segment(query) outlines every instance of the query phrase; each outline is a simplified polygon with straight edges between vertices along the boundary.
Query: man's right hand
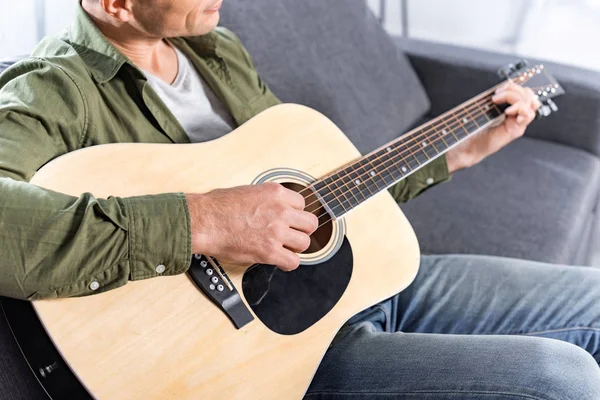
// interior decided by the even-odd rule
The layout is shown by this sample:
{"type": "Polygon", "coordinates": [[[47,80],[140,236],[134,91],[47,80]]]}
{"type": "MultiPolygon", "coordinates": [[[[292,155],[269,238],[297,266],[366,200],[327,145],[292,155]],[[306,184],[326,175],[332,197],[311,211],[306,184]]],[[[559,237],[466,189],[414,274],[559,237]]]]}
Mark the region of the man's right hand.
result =
{"type": "Polygon", "coordinates": [[[298,254],[306,250],[310,244],[310,235],[318,228],[318,218],[314,214],[304,211],[305,203],[303,196],[276,183],[267,183],[260,185],[246,186],[216,190],[203,194],[185,194],[190,209],[192,236],[192,250],[194,254],[203,254],[213,256],[220,260],[236,264],[249,264],[258,263],[274,265],[286,271],[291,271],[298,267],[300,260],[298,254]]]}

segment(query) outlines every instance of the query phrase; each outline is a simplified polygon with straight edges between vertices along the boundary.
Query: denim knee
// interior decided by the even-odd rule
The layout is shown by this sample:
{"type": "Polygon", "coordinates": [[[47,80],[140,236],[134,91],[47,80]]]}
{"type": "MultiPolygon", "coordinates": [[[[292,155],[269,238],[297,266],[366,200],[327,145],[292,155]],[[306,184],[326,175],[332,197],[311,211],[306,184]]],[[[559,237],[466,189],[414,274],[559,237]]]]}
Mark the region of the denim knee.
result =
{"type": "Polygon", "coordinates": [[[588,352],[573,344],[552,339],[532,338],[534,340],[532,348],[529,354],[531,358],[529,365],[532,369],[530,378],[538,393],[544,393],[547,399],[558,399],[562,400],[573,399],[582,400],[586,399],[595,400],[600,399],[600,369],[596,361],[588,352]]]}

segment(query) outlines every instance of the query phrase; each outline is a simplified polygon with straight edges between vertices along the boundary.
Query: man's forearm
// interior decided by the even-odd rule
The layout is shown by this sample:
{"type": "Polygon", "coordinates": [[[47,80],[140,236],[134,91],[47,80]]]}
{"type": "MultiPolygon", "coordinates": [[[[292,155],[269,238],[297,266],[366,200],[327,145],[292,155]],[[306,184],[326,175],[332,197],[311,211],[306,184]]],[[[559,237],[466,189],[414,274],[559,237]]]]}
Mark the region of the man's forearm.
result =
{"type": "Polygon", "coordinates": [[[33,299],[78,296],[98,293],[124,285],[129,280],[184,272],[189,265],[191,251],[186,204],[183,195],[176,194],[120,199],[121,198],[97,199],[87,193],[78,198],[46,190],[30,184],[0,177],[0,236],[0,254],[3,260],[3,266],[0,270],[0,295],[21,299],[33,299]]]}

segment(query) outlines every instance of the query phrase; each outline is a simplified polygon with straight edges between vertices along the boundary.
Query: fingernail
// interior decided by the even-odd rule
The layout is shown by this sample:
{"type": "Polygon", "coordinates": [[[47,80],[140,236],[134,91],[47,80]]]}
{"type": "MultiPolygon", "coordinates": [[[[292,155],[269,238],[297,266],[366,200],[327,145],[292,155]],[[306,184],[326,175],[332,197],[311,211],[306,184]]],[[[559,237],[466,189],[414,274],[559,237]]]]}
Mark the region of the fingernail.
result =
{"type": "Polygon", "coordinates": [[[492,97],[492,101],[498,101],[499,97],[498,95],[495,95],[492,97]]]}

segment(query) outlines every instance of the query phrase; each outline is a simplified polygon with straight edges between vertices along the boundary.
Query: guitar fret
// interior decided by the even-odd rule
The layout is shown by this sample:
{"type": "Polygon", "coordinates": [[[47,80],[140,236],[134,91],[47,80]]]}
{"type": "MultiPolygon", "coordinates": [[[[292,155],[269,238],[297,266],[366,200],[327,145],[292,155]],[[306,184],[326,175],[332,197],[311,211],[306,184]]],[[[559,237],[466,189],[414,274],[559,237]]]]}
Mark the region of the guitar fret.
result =
{"type": "Polygon", "coordinates": [[[342,172],[334,174],[331,178],[335,180],[332,185],[335,187],[334,193],[337,197],[341,199],[343,206],[348,210],[353,209],[356,205],[356,198],[352,196],[350,189],[351,182],[349,177],[341,171],[342,172]]]}
{"type": "Polygon", "coordinates": [[[360,176],[362,177],[363,183],[368,190],[371,195],[381,190],[384,186],[379,187],[379,180],[376,172],[373,168],[372,163],[366,158],[357,163],[357,170],[360,176]]]}
{"type": "Polygon", "coordinates": [[[334,194],[332,190],[328,186],[326,182],[330,178],[320,181],[316,182],[313,186],[321,198],[324,204],[330,209],[332,213],[336,216],[340,215],[349,210],[344,207],[341,202],[334,194]]]}
{"type": "Polygon", "coordinates": [[[437,144],[436,145],[436,149],[439,152],[445,151],[449,146],[449,142],[447,140],[447,130],[445,134],[444,131],[439,125],[435,127],[435,130],[438,136],[437,144]]]}
{"type": "Polygon", "coordinates": [[[422,146],[422,151],[427,155],[428,159],[432,159],[438,156],[439,153],[436,148],[436,142],[437,138],[431,138],[431,140],[427,142],[426,143],[426,144],[422,146]]]}
{"type": "Polygon", "coordinates": [[[352,194],[359,203],[364,201],[368,196],[363,193],[363,189],[364,185],[362,185],[362,180],[357,172],[351,167],[347,167],[351,171],[347,174],[351,179],[350,184],[349,182],[348,188],[352,194]]]}
{"type": "MultiPolygon", "coordinates": [[[[403,160],[403,166],[407,169],[411,171],[419,168],[425,161],[421,162],[418,157],[419,149],[414,143],[409,146],[404,142],[398,146],[399,148],[398,152],[402,155],[401,157],[403,160]]],[[[403,170],[400,172],[404,172],[403,170]]]]}
{"type": "Polygon", "coordinates": [[[372,164],[375,165],[375,171],[377,175],[382,183],[383,188],[387,187],[394,183],[397,180],[398,172],[397,166],[395,164],[395,160],[386,149],[379,151],[373,155],[372,160],[373,158],[372,164]]]}
{"type": "Polygon", "coordinates": [[[489,109],[486,113],[486,116],[491,120],[492,120],[501,116],[504,110],[505,109],[501,109],[496,105],[495,105],[489,109]]]}
{"type": "Polygon", "coordinates": [[[484,125],[491,121],[491,119],[488,113],[490,110],[490,105],[486,103],[478,106],[478,112],[479,114],[477,118],[478,124],[483,125],[484,125]]]}
{"type": "Polygon", "coordinates": [[[394,162],[386,151],[383,151],[378,162],[379,166],[377,168],[378,173],[382,177],[386,187],[394,183],[399,170],[398,169],[394,162]]]}
{"type": "Polygon", "coordinates": [[[335,216],[337,216],[352,209],[352,205],[342,191],[339,189],[342,184],[336,174],[324,180],[326,185],[325,190],[327,193],[323,198],[323,199],[329,207],[335,216]]]}
{"type": "Polygon", "coordinates": [[[476,122],[480,127],[483,126],[489,122],[490,120],[487,116],[486,114],[479,114],[475,119],[476,122]]]}
{"type": "Polygon", "coordinates": [[[453,114],[451,114],[448,119],[449,120],[449,124],[448,124],[451,128],[456,136],[460,139],[461,139],[467,135],[468,133],[464,128],[464,127],[458,118],[453,114]]]}
{"type": "Polygon", "coordinates": [[[445,152],[460,141],[503,114],[506,106],[500,106],[490,103],[491,95],[486,98],[472,101],[454,112],[450,112],[436,122],[415,131],[403,138],[391,143],[386,147],[360,159],[334,174],[324,179],[319,185],[314,185],[315,189],[329,206],[335,216],[339,217],[382,190],[392,185],[445,152]]]}
{"type": "Polygon", "coordinates": [[[388,147],[389,151],[386,148],[385,152],[383,164],[387,173],[390,177],[389,183],[386,179],[386,186],[388,186],[402,177],[403,171],[401,170],[402,166],[402,155],[401,157],[402,152],[394,149],[395,148],[388,147]]]}
{"type": "Polygon", "coordinates": [[[440,134],[447,146],[448,148],[458,142],[458,138],[456,136],[453,131],[443,119],[441,124],[439,128],[440,134]]]}

